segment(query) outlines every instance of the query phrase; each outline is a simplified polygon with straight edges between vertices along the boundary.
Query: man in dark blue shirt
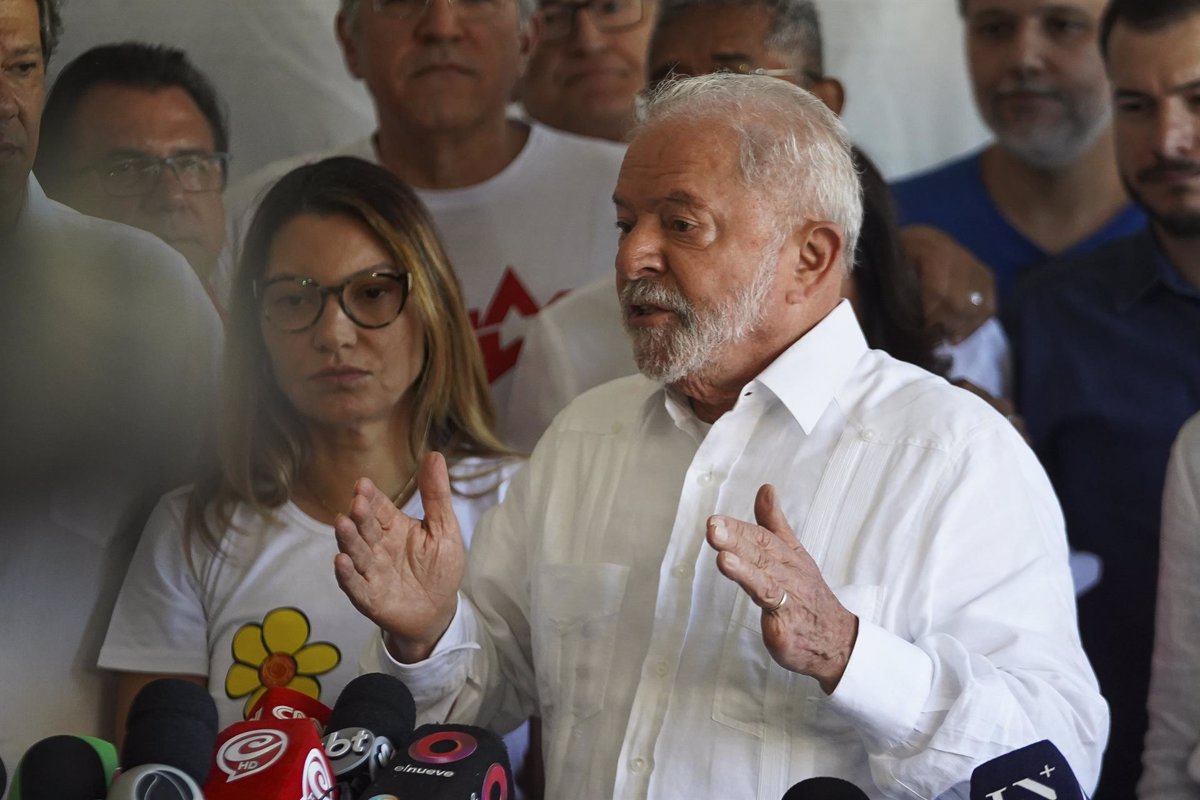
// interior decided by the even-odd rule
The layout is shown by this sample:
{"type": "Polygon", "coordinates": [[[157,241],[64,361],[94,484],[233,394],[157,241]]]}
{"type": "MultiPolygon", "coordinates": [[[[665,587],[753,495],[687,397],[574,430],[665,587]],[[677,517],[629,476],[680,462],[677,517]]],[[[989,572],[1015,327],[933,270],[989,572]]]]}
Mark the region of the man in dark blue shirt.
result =
{"type": "Polygon", "coordinates": [[[1017,353],[1017,396],[1031,438],[1059,494],[1073,547],[1099,554],[1104,569],[1098,586],[1080,599],[1080,630],[1112,712],[1112,729],[1096,800],[1134,797],[1145,728],[1157,569],[1161,495],[1170,445],[1184,421],[1200,407],[1200,41],[1181,30],[1180,22],[1200,14],[1200,0],[1115,0],[1102,25],[1101,41],[1114,91],[1114,129],[1119,169],[1130,194],[1152,221],[1148,231],[1032,274],[1020,290],[1009,330],[1017,353]]]}
{"type": "Polygon", "coordinates": [[[1064,0],[1052,3],[1023,0],[958,0],[966,31],[966,48],[976,106],[995,138],[985,149],[894,186],[902,225],[938,229],[955,240],[993,272],[999,308],[1007,309],[1019,274],[1056,256],[1069,257],[1144,228],[1145,219],[1140,210],[1129,204],[1113,162],[1106,80],[1096,41],[1104,0],[1064,0]]]}

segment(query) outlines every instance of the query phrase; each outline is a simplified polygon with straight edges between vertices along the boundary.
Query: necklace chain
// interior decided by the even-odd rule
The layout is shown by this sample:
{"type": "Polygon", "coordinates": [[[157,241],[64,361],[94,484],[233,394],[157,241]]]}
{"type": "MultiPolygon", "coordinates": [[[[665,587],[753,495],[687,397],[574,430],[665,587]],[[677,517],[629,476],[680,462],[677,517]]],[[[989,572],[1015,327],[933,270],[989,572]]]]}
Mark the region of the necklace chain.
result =
{"type": "MultiPolygon", "coordinates": [[[[328,505],[323,498],[314,488],[307,477],[301,477],[301,483],[307,492],[318,504],[322,509],[335,518],[340,514],[345,513],[337,511],[328,505]]],[[[415,482],[417,471],[415,468],[405,483],[398,492],[390,497],[391,500],[398,508],[401,501],[409,491],[415,482]]]]}

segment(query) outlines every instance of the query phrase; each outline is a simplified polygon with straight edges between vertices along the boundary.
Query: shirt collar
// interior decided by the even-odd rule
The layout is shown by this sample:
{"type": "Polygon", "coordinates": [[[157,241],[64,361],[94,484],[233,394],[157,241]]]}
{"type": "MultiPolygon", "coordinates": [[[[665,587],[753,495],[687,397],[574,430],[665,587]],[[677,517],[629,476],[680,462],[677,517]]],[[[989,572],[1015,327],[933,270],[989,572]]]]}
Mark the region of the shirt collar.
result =
{"type": "MultiPolygon", "coordinates": [[[[849,301],[843,300],[827,316],[786,350],[745,387],[738,401],[739,405],[754,395],[753,388],[757,385],[769,391],[787,408],[806,434],[810,434],[853,370],[868,346],[849,301]]],[[[707,430],[694,415],[687,397],[669,388],[665,390],[665,409],[676,425],[699,441],[707,430]]]]}
{"type": "Polygon", "coordinates": [[[1156,288],[1161,287],[1176,294],[1197,296],[1198,290],[1186,282],[1158,244],[1150,227],[1135,237],[1137,251],[1142,252],[1146,256],[1130,258],[1130,263],[1122,265],[1120,269],[1108,270],[1097,273],[1110,290],[1116,310],[1120,313],[1128,312],[1156,288]]]}
{"type": "Polygon", "coordinates": [[[773,393],[786,407],[806,434],[810,434],[866,351],[868,346],[849,301],[844,299],[828,315],[790,347],[755,379],[773,393]]]}

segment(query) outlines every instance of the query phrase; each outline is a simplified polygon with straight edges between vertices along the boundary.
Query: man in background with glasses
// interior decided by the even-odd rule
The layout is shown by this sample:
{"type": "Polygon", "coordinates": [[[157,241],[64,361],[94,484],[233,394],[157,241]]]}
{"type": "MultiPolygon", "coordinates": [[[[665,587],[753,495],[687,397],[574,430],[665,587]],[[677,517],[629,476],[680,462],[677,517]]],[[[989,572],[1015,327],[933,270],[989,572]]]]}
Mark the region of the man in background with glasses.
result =
{"type": "Polygon", "coordinates": [[[459,279],[501,415],[509,396],[509,375],[521,349],[527,320],[558,296],[610,273],[616,249],[610,198],[624,149],[612,144],[561,133],[540,124],[508,119],[507,108],[541,23],[532,20],[532,0],[341,0],[335,28],[350,72],[364,82],[375,104],[379,125],[373,135],[333,150],[272,164],[232,188],[226,199],[234,229],[221,266],[222,277],[231,272],[243,234],[262,189],[296,166],[330,156],[346,154],[382,165],[413,187],[434,220],[459,279]]]}
{"type": "Polygon", "coordinates": [[[634,122],[635,101],[646,82],[646,55],[658,0],[543,0],[538,11],[540,34],[518,94],[528,116],[549,126],[580,135],[622,141],[634,122]]]}
{"type": "Polygon", "coordinates": [[[206,451],[206,420],[221,342],[220,322],[190,268],[178,253],[143,231],[86,216],[47,198],[31,171],[41,138],[55,136],[52,121],[42,119],[46,66],[62,28],[57,0],[0,0],[0,205],[0,337],[11,345],[0,350],[0,374],[6,376],[0,402],[0,640],[7,645],[0,662],[0,708],[11,723],[0,728],[0,760],[12,767],[35,740],[66,732],[109,737],[114,680],[95,666],[107,619],[147,515],[161,493],[190,479],[206,451]]]}
{"type": "Polygon", "coordinates": [[[223,193],[228,167],[228,131],[214,87],[181,50],[137,43],[99,46],[81,55],[62,70],[47,100],[45,112],[46,133],[34,168],[48,195],[88,215],[117,221],[151,232],[184,255],[211,295],[213,271],[225,237],[223,193]]]}

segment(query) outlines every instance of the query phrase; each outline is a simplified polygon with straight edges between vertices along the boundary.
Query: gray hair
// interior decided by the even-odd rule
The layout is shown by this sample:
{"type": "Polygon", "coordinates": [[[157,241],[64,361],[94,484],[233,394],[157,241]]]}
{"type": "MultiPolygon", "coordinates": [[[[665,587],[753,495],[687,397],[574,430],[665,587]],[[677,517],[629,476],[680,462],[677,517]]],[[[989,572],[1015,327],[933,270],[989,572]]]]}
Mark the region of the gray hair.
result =
{"type": "MultiPolygon", "coordinates": [[[[521,24],[524,25],[528,23],[536,9],[536,0],[516,0],[519,17],[521,24]]],[[[353,22],[357,14],[360,5],[363,0],[339,0],[339,4],[340,12],[347,21],[353,22]]]]}
{"type": "Polygon", "coordinates": [[[774,52],[787,56],[819,75],[824,74],[823,42],[818,11],[813,0],[660,0],[657,28],[665,27],[677,16],[692,9],[730,7],[762,8],[771,14],[772,22],[765,44],[774,52]]]}
{"type": "Polygon", "coordinates": [[[788,227],[813,219],[829,220],[842,229],[844,269],[850,271],[862,223],[863,211],[861,185],[845,129],[837,116],[814,95],[788,82],[768,77],[716,73],[664,83],[647,97],[632,138],[654,126],[681,119],[702,125],[725,125],[738,135],[739,175],[745,187],[771,195],[785,215],[788,227]]]}

